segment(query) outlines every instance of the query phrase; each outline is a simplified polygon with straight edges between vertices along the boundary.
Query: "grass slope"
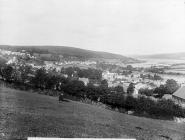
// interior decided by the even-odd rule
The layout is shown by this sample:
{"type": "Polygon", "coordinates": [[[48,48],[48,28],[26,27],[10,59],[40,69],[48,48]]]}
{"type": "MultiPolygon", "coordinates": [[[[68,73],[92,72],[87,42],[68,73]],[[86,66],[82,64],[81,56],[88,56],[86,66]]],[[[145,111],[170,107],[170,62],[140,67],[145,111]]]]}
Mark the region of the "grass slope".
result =
{"type": "Polygon", "coordinates": [[[29,92],[25,92],[6,88],[0,88],[0,139],[21,139],[25,138],[29,136],[50,137],[99,137],[133,138],[150,140],[151,139],[171,139],[178,140],[185,139],[185,124],[178,124],[174,122],[161,120],[156,120],[127,115],[86,104],[69,100],[69,102],[58,103],[57,97],[52,97],[29,92]]]}

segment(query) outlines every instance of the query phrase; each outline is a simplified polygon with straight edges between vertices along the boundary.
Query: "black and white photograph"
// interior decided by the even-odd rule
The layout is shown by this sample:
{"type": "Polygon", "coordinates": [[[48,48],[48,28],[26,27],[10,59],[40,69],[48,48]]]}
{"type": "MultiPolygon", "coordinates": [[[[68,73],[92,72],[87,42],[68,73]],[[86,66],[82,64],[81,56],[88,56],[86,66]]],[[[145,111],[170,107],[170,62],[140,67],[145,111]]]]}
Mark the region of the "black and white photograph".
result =
{"type": "Polygon", "coordinates": [[[185,140],[185,0],[0,0],[0,140],[75,140],[102,139],[112,140],[116,139],[127,140],[185,140]]]}

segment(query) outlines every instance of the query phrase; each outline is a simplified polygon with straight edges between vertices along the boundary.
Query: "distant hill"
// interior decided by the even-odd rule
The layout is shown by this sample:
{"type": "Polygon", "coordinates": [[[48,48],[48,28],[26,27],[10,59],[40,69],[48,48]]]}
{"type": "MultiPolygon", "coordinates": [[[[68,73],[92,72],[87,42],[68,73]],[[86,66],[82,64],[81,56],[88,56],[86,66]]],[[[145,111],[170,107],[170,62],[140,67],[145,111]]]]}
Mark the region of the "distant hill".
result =
{"type": "Polygon", "coordinates": [[[185,52],[181,52],[177,53],[167,53],[159,54],[145,55],[140,55],[135,58],[148,59],[170,59],[181,60],[185,60],[185,52]]]}
{"type": "Polygon", "coordinates": [[[6,48],[18,50],[22,49],[27,50],[33,51],[35,52],[56,54],[66,56],[71,56],[79,58],[88,59],[95,59],[99,60],[103,59],[107,60],[108,59],[117,59],[123,62],[128,63],[138,62],[138,60],[128,57],[117,54],[109,53],[105,52],[101,52],[88,50],[72,47],[60,46],[15,46],[1,45],[0,48],[6,48]]]}

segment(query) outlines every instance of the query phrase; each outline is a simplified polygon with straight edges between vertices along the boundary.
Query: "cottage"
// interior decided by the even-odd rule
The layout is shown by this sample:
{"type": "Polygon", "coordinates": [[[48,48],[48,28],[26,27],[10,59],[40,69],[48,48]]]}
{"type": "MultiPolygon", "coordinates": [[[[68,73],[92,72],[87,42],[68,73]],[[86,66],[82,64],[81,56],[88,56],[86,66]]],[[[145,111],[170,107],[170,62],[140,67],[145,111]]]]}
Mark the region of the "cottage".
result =
{"type": "Polygon", "coordinates": [[[89,79],[87,78],[78,78],[80,79],[78,80],[83,82],[85,86],[89,83],[89,79]]]}
{"type": "Polygon", "coordinates": [[[172,95],[170,94],[164,94],[162,98],[167,100],[171,100],[172,99],[172,95]]]}
{"type": "Polygon", "coordinates": [[[185,86],[182,87],[175,92],[172,96],[173,100],[179,104],[185,107],[185,86]]]}

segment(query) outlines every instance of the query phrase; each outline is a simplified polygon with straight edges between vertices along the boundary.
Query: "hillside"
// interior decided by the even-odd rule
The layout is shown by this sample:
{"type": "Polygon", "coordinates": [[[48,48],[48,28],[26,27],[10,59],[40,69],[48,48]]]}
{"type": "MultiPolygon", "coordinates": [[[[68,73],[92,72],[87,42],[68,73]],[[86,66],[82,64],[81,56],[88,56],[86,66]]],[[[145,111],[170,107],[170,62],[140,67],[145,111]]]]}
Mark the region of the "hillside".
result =
{"type": "Polygon", "coordinates": [[[140,55],[135,58],[149,59],[168,59],[181,60],[185,60],[185,52],[182,52],[178,53],[171,53],[159,54],[145,55],[140,55]]]}
{"type": "Polygon", "coordinates": [[[105,138],[109,137],[120,138],[137,138],[137,140],[152,140],[169,139],[180,140],[185,139],[185,125],[176,123],[171,121],[157,120],[133,116],[128,115],[108,110],[91,105],[69,100],[62,103],[58,103],[57,98],[49,96],[41,95],[34,93],[26,92],[5,88],[0,88],[0,131],[0,139],[25,139],[29,136],[50,137],[92,137],[105,138]]]}
{"type": "Polygon", "coordinates": [[[117,54],[109,53],[105,52],[101,52],[88,50],[77,48],[72,47],[58,46],[16,46],[0,45],[0,48],[7,48],[16,50],[20,50],[24,49],[25,50],[36,51],[34,52],[39,51],[45,53],[49,53],[61,55],[68,56],[73,56],[85,59],[98,59],[96,60],[105,59],[117,59],[127,63],[138,62],[138,60],[128,57],[117,54]]]}

